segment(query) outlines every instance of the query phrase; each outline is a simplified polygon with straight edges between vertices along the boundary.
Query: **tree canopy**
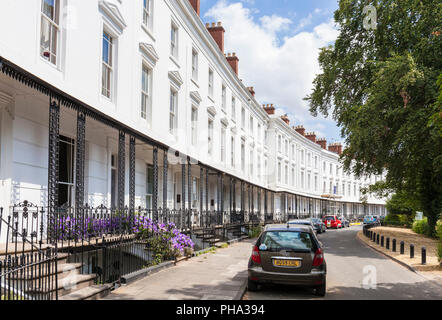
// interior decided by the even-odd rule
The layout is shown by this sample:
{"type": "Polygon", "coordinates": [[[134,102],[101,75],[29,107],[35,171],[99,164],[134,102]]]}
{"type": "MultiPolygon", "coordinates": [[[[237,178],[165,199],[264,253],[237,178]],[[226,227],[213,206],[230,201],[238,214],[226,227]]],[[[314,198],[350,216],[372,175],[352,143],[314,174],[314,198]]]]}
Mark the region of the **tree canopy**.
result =
{"type": "Polygon", "coordinates": [[[386,173],[385,188],[408,193],[417,199],[433,231],[442,207],[442,54],[442,2],[435,0],[339,0],[339,8],[333,15],[340,34],[334,45],[322,49],[318,60],[323,72],[315,77],[313,91],[306,99],[309,103],[311,112],[315,117],[319,112],[326,116],[330,114],[341,128],[346,145],[342,158],[345,170],[352,171],[357,176],[386,173]],[[367,31],[363,23],[367,13],[363,8],[371,3],[377,10],[377,26],[367,31]]]}

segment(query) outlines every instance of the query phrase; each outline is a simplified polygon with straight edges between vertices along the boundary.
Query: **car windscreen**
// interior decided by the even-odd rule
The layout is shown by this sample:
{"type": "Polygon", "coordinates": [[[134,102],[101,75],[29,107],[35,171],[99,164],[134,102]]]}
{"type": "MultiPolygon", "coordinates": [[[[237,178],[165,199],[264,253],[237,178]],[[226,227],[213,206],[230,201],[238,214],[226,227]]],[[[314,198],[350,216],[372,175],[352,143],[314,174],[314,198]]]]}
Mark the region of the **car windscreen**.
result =
{"type": "Polygon", "coordinates": [[[260,242],[260,246],[264,245],[266,250],[276,252],[283,250],[304,251],[311,251],[316,248],[313,240],[308,232],[290,231],[269,231],[263,234],[260,242]]]}
{"type": "Polygon", "coordinates": [[[295,221],[293,222],[289,222],[290,225],[295,225],[293,224],[302,225],[306,225],[311,226],[311,222],[305,221],[301,221],[297,222],[299,221],[295,221]]]}

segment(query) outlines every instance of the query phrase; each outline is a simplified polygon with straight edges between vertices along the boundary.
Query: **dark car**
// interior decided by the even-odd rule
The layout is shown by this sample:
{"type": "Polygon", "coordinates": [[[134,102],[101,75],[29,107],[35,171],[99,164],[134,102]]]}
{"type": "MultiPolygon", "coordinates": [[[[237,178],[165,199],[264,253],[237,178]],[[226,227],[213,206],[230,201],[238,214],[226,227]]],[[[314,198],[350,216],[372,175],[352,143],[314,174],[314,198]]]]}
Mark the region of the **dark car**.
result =
{"type": "Polygon", "coordinates": [[[325,232],[326,232],[327,228],[326,226],[321,219],[317,218],[310,218],[309,220],[311,221],[314,227],[315,228],[316,228],[318,234],[325,232]]]}
{"type": "Polygon", "coordinates": [[[318,232],[317,228],[315,228],[315,227],[311,220],[307,219],[300,219],[296,220],[291,220],[287,222],[288,224],[293,225],[304,225],[309,226],[316,232],[318,232]]]}
{"type": "Polygon", "coordinates": [[[350,221],[344,217],[339,217],[341,218],[337,218],[341,221],[342,227],[343,228],[350,227],[350,221]]]}
{"type": "Polygon", "coordinates": [[[268,225],[258,239],[253,248],[251,257],[248,266],[248,290],[253,291],[258,290],[260,284],[265,284],[270,283],[302,286],[314,288],[315,295],[320,296],[325,296],[326,292],[326,264],[322,245],[318,240],[311,227],[298,224],[287,224],[285,225],[268,225]]]}

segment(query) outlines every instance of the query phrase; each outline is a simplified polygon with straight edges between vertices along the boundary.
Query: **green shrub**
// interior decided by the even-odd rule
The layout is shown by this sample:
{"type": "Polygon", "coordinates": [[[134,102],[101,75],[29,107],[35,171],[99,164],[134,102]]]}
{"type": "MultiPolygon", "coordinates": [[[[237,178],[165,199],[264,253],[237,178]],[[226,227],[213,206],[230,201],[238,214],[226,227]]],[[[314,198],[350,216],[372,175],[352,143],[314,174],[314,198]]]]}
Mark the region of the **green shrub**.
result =
{"type": "Polygon", "coordinates": [[[387,225],[396,225],[400,224],[400,219],[399,215],[393,214],[389,214],[385,217],[384,222],[384,224],[387,225]]]}
{"type": "Polygon", "coordinates": [[[442,220],[440,220],[437,222],[436,229],[436,234],[438,238],[442,241],[442,220]]]}
{"type": "Polygon", "coordinates": [[[438,245],[438,256],[439,262],[442,262],[442,240],[438,245]]]}
{"type": "Polygon", "coordinates": [[[403,214],[390,214],[385,217],[383,224],[385,226],[391,225],[389,226],[398,226],[411,228],[413,221],[411,220],[409,215],[403,214]]]}
{"type": "Polygon", "coordinates": [[[256,226],[258,227],[253,227],[253,228],[249,230],[249,238],[256,238],[260,235],[262,231],[262,227],[260,226],[256,226]]]}
{"type": "Polygon", "coordinates": [[[428,235],[429,235],[430,231],[427,218],[426,217],[423,219],[414,221],[412,228],[413,231],[419,234],[428,235]]]}

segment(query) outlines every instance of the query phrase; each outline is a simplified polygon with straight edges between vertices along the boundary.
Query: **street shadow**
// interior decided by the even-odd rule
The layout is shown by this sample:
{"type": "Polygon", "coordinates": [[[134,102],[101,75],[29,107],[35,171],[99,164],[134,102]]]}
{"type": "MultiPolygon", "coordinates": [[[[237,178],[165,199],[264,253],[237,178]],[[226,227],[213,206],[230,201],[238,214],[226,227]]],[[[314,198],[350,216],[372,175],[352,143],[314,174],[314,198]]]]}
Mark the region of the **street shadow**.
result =
{"type": "Polygon", "coordinates": [[[442,286],[430,280],[426,281],[411,283],[383,283],[377,284],[375,288],[368,289],[355,287],[346,287],[340,286],[327,288],[327,295],[324,297],[315,297],[312,289],[285,285],[265,285],[261,286],[260,290],[256,292],[248,292],[246,296],[247,300],[438,300],[442,299],[442,286]]]}

